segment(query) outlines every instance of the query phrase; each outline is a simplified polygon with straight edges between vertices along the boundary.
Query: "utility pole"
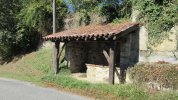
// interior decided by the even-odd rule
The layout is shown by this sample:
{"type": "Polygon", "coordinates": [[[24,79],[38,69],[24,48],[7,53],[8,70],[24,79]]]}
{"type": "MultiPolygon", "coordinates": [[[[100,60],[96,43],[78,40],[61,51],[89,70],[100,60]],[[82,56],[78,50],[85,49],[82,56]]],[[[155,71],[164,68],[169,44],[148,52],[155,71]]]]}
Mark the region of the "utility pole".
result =
{"type": "Polygon", "coordinates": [[[53,0],[52,4],[53,10],[53,34],[57,33],[56,32],[56,0],[53,0]]]}
{"type": "MultiPolygon", "coordinates": [[[[60,43],[58,40],[56,40],[53,45],[53,69],[55,74],[57,74],[59,70],[59,57],[58,57],[60,46],[59,47],[60,43]]],[[[53,0],[52,4],[53,8],[52,6],[53,10],[53,34],[57,33],[56,32],[56,0],[53,0]]]]}

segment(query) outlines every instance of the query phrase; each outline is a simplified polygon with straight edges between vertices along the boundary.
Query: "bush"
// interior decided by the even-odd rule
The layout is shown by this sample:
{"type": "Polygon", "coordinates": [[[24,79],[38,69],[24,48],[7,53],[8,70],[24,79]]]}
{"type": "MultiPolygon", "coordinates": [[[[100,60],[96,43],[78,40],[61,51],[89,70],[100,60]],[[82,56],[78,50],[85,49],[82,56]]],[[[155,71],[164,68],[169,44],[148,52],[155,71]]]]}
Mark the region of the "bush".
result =
{"type": "Polygon", "coordinates": [[[178,65],[163,63],[149,63],[145,64],[139,64],[134,67],[133,67],[129,69],[130,77],[133,80],[137,82],[155,82],[159,84],[163,87],[168,88],[177,89],[178,87],[178,65]]]}

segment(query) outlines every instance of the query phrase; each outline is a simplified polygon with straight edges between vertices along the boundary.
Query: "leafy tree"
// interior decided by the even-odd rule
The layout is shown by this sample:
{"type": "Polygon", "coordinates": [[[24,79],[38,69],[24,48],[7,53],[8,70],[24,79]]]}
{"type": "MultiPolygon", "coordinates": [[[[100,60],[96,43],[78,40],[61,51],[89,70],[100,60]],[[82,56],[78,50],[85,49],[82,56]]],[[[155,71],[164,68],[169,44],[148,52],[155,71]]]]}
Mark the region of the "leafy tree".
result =
{"type": "Polygon", "coordinates": [[[15,34],[17,30],[16,27],[17,25],[16,24],[18,21],[16,17],[16,16],[20,10],[21,7],[20,4],[19,0],[1,0],[0,3],[0,7],[1,5],[0,10],[0,57],[4,58],[5,57],[9,57],[9,56],[14,54],[16,47],[16,34],[15,34]]]}
{"type": "MultiPolygon", "coordinates": [[[[28,52],[32,50],[37,49],[42,33],[43,35],[51,33],[52,25],[52,11],[51,2],[50,0],[46,0],[46,2],[42,0],[0,0],[0,50],[0,59],[3,59],[10,58],[19,54],[28,52]]],[[[63,1],[61,0],[57,0],[57,17],[59,25],[58,26],[58,30],[60,30],[63,26],[63,19],[67,13],[67,8],[63,1]]]]}
{"type": "MultiPolygon", "coordinates": [[[[46,0],[46,2],[45,2],[42,0],[31,0],[31,2],[28,1],[24,2],[23,0],[24,4],[23,9],[21,10],[19,15],[19,19],[21,19],[21,23],[26,24],[24,25],[32,27],[34,28],[44,35],[46,34],[50,34],[52,31],[52,9],[51,2],[50,0],[46,0]]],[[[62,29],[60,28],[63,28],[63,20],[67,14],[67,7],[65,3],[61,0],[57,0],[57,4],[56,8],[57,14],[57,29],[58,31],[62,29]]]]}
{"type": "Polygon", "coordinates": [[[132,2],[129,0],[101,0],[101,6],[100,11],[101,15],[106,16],[107,20],[107,22],[111,22],[115,19],[128,18],[131,16],[132,8],[132,2]]]}
{"type": "Polygon", "coordinates": [[[13,31],[15,28],[17,22],[16,18],[16,14],[20,11],[20,4],[19,0],[0,0],[0,7],[1,5],[0,10],[0,30],[8,30],[13,31]]]}

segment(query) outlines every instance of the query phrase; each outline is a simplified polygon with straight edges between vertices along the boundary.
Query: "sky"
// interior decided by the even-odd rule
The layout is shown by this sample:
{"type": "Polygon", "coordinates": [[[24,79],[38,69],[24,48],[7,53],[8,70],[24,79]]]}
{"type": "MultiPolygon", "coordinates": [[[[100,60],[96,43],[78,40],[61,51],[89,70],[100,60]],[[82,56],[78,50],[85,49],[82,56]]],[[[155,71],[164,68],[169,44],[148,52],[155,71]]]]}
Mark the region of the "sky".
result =
{"type": "Polygon", "coordinates": [[[66,2],[68,7],[69,12],[72,12],[70,13],[74,12],[74,10],[72,4],[68,4],[67,1],[69,0],[64,0],[65,4],[66,2]]]}
{"type": "MultiPolygon", "coordinates": [[[[67,3],[68,9],[70,13],[73,13],[74,12],[74,9],[73,7],[72,4],[67,3],[69,0],[64,0],[65,3],[67,3]]],[[[116,5],[121,4],[123,2],[123,0],[113,0],[116,5]],[[115,1],[117,1],[115,2],[115,1]],[[117,3],[116,3],[117,2],[117,3]]],[[[103,2],[107,3],[109,0],[103,0],[103,2]]],[[[111,0],[112,1],[112,0],[111,0]]]]}

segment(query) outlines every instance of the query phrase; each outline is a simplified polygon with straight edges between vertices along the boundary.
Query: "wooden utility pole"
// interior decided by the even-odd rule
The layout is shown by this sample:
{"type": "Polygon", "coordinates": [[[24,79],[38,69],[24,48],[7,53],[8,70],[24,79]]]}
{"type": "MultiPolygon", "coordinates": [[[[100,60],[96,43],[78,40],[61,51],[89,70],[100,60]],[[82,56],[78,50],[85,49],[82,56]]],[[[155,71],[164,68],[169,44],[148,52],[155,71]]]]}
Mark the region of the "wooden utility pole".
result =
{"type": "MultiPolygon", "coordinates": [[[[58,57],[60,46],[59,47],[60,43],[59,41],[55,41],[55,43],[53,45],[53,65],[54,73],[57,74],[59,70],[59,57],[58,57]]],[[[53,0],[52,7],[53,5],[53,34],[57,33],[56,32],[56,0],[53,0]]]]}
{"type": "Polygon", "coordinates": [[[53,0],[52,4],[53,8],[53,34],[57,33],[56,32],[56,0],[53,0]]]}

